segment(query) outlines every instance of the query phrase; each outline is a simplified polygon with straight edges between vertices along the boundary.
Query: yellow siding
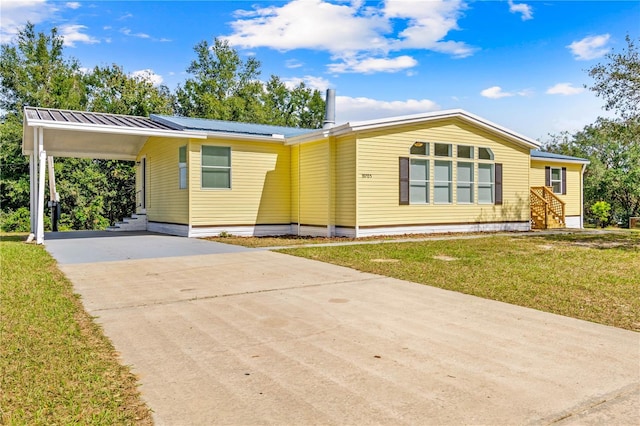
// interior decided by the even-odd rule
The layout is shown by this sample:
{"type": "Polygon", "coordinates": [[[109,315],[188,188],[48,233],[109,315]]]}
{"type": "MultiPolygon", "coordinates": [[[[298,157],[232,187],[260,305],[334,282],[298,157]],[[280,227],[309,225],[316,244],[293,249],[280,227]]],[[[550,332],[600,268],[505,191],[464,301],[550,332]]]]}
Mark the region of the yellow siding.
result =
{"type": "Polygon", "coordinates": [[[357,226],[356,219],[356,141],[355,136],[351,135],[344,138],[340,138],[335,141],[335,192],[335,219],[334,223],[336,226],[353,227],[357,226]]]}
{"type": "MultiPolygon", "coordinates": [[[[179,155],[179,147],[187,145],[188,141],[184,139],[150,138],[143,147],[138,155],[137,162],[146,156],[147,168],[147,176],[146,183],[147,187],[146,212],[149,221],[183,224],[187,224],[189,219],[188,204],[188,189],[179,189],[179,171],[178,167],[179,155]]],[[[138,179],[137,191],[141,190],[141,179],[138,179]]]]}
{"type": "Polygon", "coordinates": [[[331,180],[330,177],[331,170],[330,165],[330,148],[329,141],[324,141],[305,144],[300,145],[299,150],[300,159],[299,163],[300,187],[299,193],[300,201],[300,223],[306,225],[326,226],[329,222],[330,210],[329,194],[331,180]]]}
{"type": "Polygon", "coordinates": [[[189,151],[191,168],[189,178],[189,184],[192,201],[191,216],[192,226],[274,224],[290,224],[291,189],[290,168],[290,150],[281,143],[266,143],[239,141],[195,140],[191,143],[189,151]],[[201,189],[201,149],[201,145],[231,147],[231,189],[201,189]]]}
{"type": "MultiPolygon", "coordinates": [[[[455,119],[449,119],[418,126],[407,126],[359,135],[357,143],[358,167],[357,183],[358,203],[358,225],[362,227],[371,226],[406,225],[514,221],[529,221],[529,149],[522,147],[501,139],[494,135],[455,119]],[[452,204],[433,204],[433,182],[434,174],[433,161],[430,168],[431,192],[431,204],[423,205],[399,205],[399,157],[408,157],[410,148],[416,140],[420,141],[449,143],[453,144],[453,174],[454,180],[452,204]],[[455,181],[457,160],[455,148],[457,144],[491,148],[494,154],[495,162],[503,164],[503,205],[471,204],[456,204],[456,194],[455,181]]],[[[477,167],[474,180],[477,184],[477,167]]],[[[433,143],[431,149],[433,155],[433,143]]]]}
{"type": "Polygon", "coordinates": [[[530,176],[531,186],[545,186],[545,166],[555,167],[559,168],[566,167],[567,171],[566,195],[556,194],[561,200],[565,202],[565,216],[577,216],[581,215],[582,165],[580,164],[553,162],[546,162],[543,160],[535,160],[531,159],[530,176]]]}

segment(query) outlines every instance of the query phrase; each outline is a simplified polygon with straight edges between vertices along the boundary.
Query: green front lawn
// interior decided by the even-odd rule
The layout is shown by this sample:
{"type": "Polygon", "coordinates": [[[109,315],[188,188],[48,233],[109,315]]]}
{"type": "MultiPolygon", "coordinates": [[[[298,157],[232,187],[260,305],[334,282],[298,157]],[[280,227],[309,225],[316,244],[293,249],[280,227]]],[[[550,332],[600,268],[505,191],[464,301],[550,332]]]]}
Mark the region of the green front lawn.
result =
{"type": "Polygon", "coordinates": [[[78,297],[73,293],[71,285],[42,246],[24,243],[26,236],[1,236],[0,246],[0,424],[15,425],[37,424],[42,425],[91,424],[101,425],[124,424],[152,424],[151,413],[139,396],[136,379],[127,368],[119,364],[117,354],[100,329],[86,313],[78,297]]]}
{"type": "Polygon", "coordinates": [[[282,252],[349,267],[359,270],[388,276],[532,308],[636,331],[640,331],[640,232],[621,232],[603,234],[579,233],[553,235],[493,236],[470,239],[298,248],[282,250],[282,252]]]}

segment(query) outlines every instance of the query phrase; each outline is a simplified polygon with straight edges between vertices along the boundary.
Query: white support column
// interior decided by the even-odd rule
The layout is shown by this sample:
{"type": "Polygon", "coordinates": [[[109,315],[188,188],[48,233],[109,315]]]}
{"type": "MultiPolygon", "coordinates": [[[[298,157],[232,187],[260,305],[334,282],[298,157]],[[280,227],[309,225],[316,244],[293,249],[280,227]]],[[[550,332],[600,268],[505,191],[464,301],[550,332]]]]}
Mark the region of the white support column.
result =
{"type": "Polygon", "coordinates": [[[36,221],[37,205],[36,188],[37,174],[36,165],[35,152],[29,155],[30,184],[30,233],[35,237],[36,229],[36,221]]]}
{"type": "Polygon", "coordinates": [[[31,233],[28,240],[29,241],[33,240],[37,234],[38,222],[38,172],[39,150],[39,129],[34,127],[33,138],[33,151],[30,160],[30,205],[31,233]]]}
{"type": "Polygon", "coordinates": [[[45,177],[46,153],[44,150],[43,142],[44,132],[42,128],[38,128],[38,148],[39,168],[38,199],[37,225],[36,236],[36,244],[44,244],[44,206],[45,184],[45,177]]]}

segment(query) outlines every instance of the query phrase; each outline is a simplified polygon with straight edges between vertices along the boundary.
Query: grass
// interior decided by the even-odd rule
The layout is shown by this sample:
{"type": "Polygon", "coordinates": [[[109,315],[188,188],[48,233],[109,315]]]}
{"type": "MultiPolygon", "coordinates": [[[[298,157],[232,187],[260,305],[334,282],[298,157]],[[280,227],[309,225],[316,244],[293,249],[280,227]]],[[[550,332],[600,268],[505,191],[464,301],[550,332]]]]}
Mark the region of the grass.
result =
{"type": "Polygon", "coordinates": [[[140,398],[136,380],[127,367],[122,366],[113,347],[83,308],[78,296],[73,293],[71,285],[42,246],[24,243],[25,236],[2,236],[0,243],[0,424],[14,425],[35,424],[94,424],[98,425],[125,424],[152,425],[151,412],[140,398]]]}
{"type": "Polygon", "coordinates": [[[640,332],[640,233],[635,232],[577,233],[552,235],[536,234],[524,236],[491,236],[474,239],[430,241],[285,249],[281,252],[350,267],[359,270],[397,278],[572,317],[640,332]]]}
{"type": "MultiPolygon", "coordinates": [[[[212,237],[204,237],[205,240],[253,248],[284,247],[333,243],[348,243],[372,241],[392,241],[400,239],[406,239],[433,238],[441,236],[449,237],[459,235],[467,236],[474,235],[478,235],[478,233],[432,233],[430,234],[417,234],[393,236],[379,236],[355,238],[343,237],[317,237],[286,235],[282,236],[272,236],[246,237],[231,235],[212,237]]],[[[486,235],[489,233],[485,232],[481,235],[486,235]]]]}

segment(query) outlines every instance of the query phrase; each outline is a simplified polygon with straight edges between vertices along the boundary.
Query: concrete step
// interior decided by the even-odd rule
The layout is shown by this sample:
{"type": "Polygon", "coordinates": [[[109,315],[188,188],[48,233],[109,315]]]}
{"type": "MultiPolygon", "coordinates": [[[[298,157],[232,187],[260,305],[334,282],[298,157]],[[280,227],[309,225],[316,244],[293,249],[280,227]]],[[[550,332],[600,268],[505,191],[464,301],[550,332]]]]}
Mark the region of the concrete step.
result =
{"type": "Polygon", "coordinates": [[[120,231],[141,231],[147,229],[147,219],[145,214],[134,214],[130,217],[124,218],[122,221],[118,222],[113,225],[106,228],[107,231],[117,232],[120,231]]]}

